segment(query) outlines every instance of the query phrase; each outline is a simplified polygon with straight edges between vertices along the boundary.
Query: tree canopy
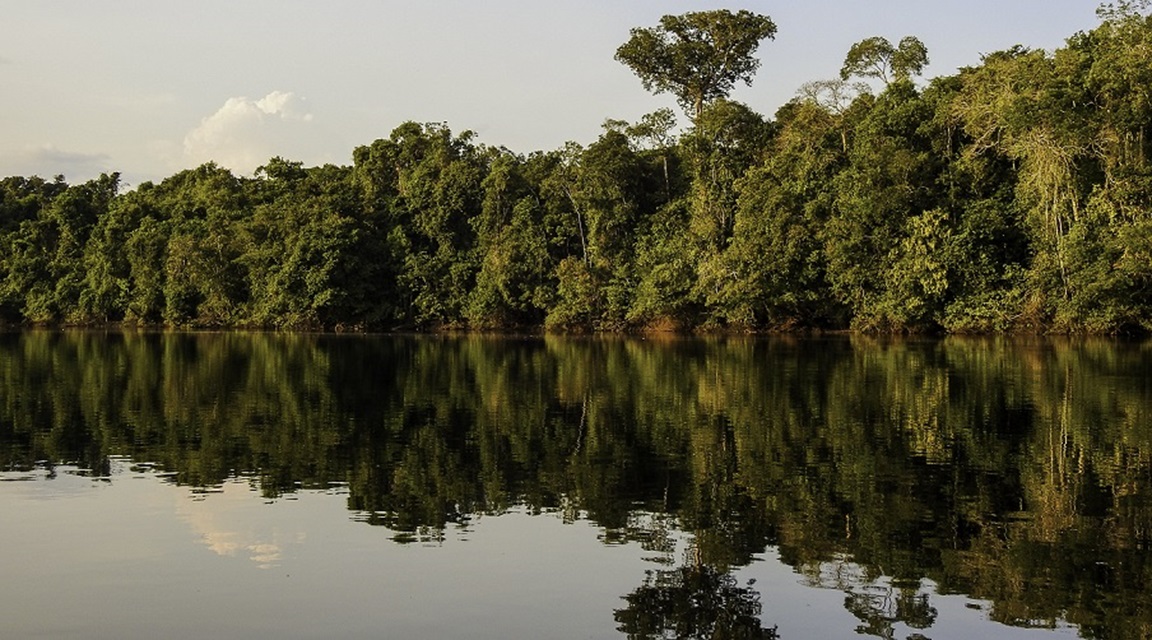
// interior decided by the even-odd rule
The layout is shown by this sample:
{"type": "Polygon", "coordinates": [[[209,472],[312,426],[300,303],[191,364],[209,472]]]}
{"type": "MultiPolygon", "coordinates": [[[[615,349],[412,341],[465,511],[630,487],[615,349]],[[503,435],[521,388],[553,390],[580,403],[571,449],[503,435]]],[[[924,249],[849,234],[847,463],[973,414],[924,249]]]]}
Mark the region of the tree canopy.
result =
{"type": "Polygon", "coordinates": [[[632,69],[648,91],[672,93],[693,117],[699,117],[707,103],[728,96],[738,80],[750,84],[761,62],[754,55],[762,40],[774,37],[777,27],[769,17],[742,10],[734,13],[725,9],[662,16],[658,27],[631,29],[631,38],[617,49],[616,59],[632,69]]]}
{"type": "Polygon", "coordinates": [[[852,77],[867,77],[879,79],[886,85],[895,80],[906,80],[915,75],[919,75],[929,63],[927,48],[919,39],[913,36],[907,36],[901,39],[898,46],[894,46],[885,38],[876,36],[867,38],[852,45],[846,56],[840,75],[844,81],[852,77]]]}
{"type": "Polygon", "coordinates": [[[814,80],[770,116],[724,96],[737,79],[749,80],[758,63],[750,52],[776,29],[769,19],[746,12],[705,12],[666,17],[657,29],[637,29],[618,55],[648,65],[640,77],[654,89],[674,91],[695,117],[681,129],[666,108],[629,121],[610,119],[597,139],[524,154],[484,143],[443,123],[404,122],[388,135],[354,149],[352,166],[307,166],[275,157],[249,178],[210,163],[124,192],[115,173],[79,185],[32,176],[0,179],[0,322],[386,330],[540,328],[569,331],[851,329],[900,332],[1146,332],[1152,330],[1152,26],[1142,1],[1103,7],[1100,24],[1052,52],[1021,47],[986,54],[979,64],[918,84],[907,80],[928,62],[922,42],[907,36],[895,47],[882,38],[867,38],[849,50],[842,80],[814,80]],[[884,87],[868,87],[857,79],[891,79],[884,87]]]}

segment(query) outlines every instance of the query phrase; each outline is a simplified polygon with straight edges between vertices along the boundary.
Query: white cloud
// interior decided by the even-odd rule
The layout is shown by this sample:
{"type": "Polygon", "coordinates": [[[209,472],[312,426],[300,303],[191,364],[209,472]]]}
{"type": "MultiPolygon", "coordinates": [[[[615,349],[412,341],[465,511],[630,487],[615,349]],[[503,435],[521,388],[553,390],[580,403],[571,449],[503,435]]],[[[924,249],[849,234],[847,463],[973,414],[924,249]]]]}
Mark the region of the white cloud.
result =
{"type": "Polygon", "coordinates": [[[273,156],[280,155],[292,160],[308,161],[299,155],[307,153],[315,136],[312,124],[313,116],[305,110],[305,100],[290,92],[274,91],[256,101],[244,96],[229,98],[218,111],[207,117],[184,137],[183,150],[185,159],[196,164],[213,161],[238,173],[249,174],[273,156]]]}

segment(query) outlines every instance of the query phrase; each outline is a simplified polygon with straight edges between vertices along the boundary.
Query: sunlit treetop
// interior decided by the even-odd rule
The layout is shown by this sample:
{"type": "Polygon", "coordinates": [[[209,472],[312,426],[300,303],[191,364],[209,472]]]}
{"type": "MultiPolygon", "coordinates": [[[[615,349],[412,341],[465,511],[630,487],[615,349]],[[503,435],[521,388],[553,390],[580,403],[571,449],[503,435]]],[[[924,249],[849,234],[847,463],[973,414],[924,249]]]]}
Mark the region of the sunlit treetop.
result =
{"type": "Polygon", "coordinates": [[[738,80],[750,85],[761,61],[753,55],[763,39],[775,37],[776,25],[769,17],[742,10],[734,13],[726,9],[663,16],[658,27],[631,29],[631,38],[617,49],[615,58],[633,70],[647,90],[657,93],[669,92],[675,95],[684,109],[695,118],[702,112],[705,104],[728,95],[738,80]]]}
{"type": "Polygon", "coordinates": [[[915,36],[907,36],[901,39],[898,46],[894,46],[885,38],[876,36],[867,38],[852,45],[847,54],[840,74],[843,81],[852,77],[873,78],[879,79],[886,85],[897,80],[906,80],[915,75],[920,75],[929,62],[926,46],[915,36]]]}

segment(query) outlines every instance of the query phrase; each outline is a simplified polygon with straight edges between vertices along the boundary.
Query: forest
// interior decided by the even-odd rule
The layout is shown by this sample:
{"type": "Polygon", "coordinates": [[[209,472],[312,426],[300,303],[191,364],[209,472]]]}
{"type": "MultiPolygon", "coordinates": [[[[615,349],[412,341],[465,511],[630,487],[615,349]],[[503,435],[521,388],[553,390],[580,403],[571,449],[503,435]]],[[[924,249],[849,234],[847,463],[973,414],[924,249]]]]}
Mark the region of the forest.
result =
{"type": "Polygon", "coordinates": [[[839,78],[809,82],[770,117],[727,97],[737,82],[750,82],[760,64],[755,51],[777,31],[767,16],[717,10],[665,17],[653,28],[636,28],[615,55],[652,91],[674,94],[686,113],[661,108],[635,122],[607,119],[597,140],[524,154],[478,142],[472,131],[453,131],[447,123],[403,123],[386,137],[353,149],[351,166],[314,166],[275,156],[248,178],[211,163],[126,190],[115,172],[81,184],[33,176],[0,179],[0,324],[99,325],[326,330],[773,331],[1145,333],[1152,328],[1152,24],[1147,0],[1101,5],[1096,28],[1074,34],[1055,52],[1019,47],[982,55],[981,64],[927,80],[920,77],[930,52],[912,35],[895,44],[875,36],[851,46],[839,78]]]}

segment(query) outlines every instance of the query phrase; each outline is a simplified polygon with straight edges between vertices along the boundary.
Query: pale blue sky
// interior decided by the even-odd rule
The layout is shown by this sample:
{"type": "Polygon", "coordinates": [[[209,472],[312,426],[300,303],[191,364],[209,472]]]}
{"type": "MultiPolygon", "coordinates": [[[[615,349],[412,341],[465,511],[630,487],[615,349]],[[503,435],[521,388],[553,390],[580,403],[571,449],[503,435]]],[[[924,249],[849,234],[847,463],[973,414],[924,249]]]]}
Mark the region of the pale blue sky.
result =
{"type": "Polygon", "coordinates": [[[316,1],[284,0],[0,0],[0,176],[62,173],[73,183],[105,171],[120,170],[129,185],[160,178],[211,159],[244,174],[274,154],[311,164],[349,163],[353,147],[385,136],[402,121],[447,121],[454,130],[474,129],[480,141],[522,152],[556,149],[569,139],[584,143],[595,139],[605,118],[632,120],[675,100],[646,93],[631,72],[612,58],[632,27],[655,25],[662,15],[719,8],[747,9],[770,16],[778,26],[777,38],[760,46],[761,69],[752,88],[740,87],[732,97],[769,116],[806,81],[834,77],[851,43],[876,34],[895,40],[914,34],[927,44],[932,62],[925,76],[950,75],[960,66],[978,64],[982,54],[1019,44],[1052,50],[1069,36],[1097,25],[1094,0],[752,0],[731,3],[679,0],[598,0],[565,3],[537,0],[316,1]]]}

